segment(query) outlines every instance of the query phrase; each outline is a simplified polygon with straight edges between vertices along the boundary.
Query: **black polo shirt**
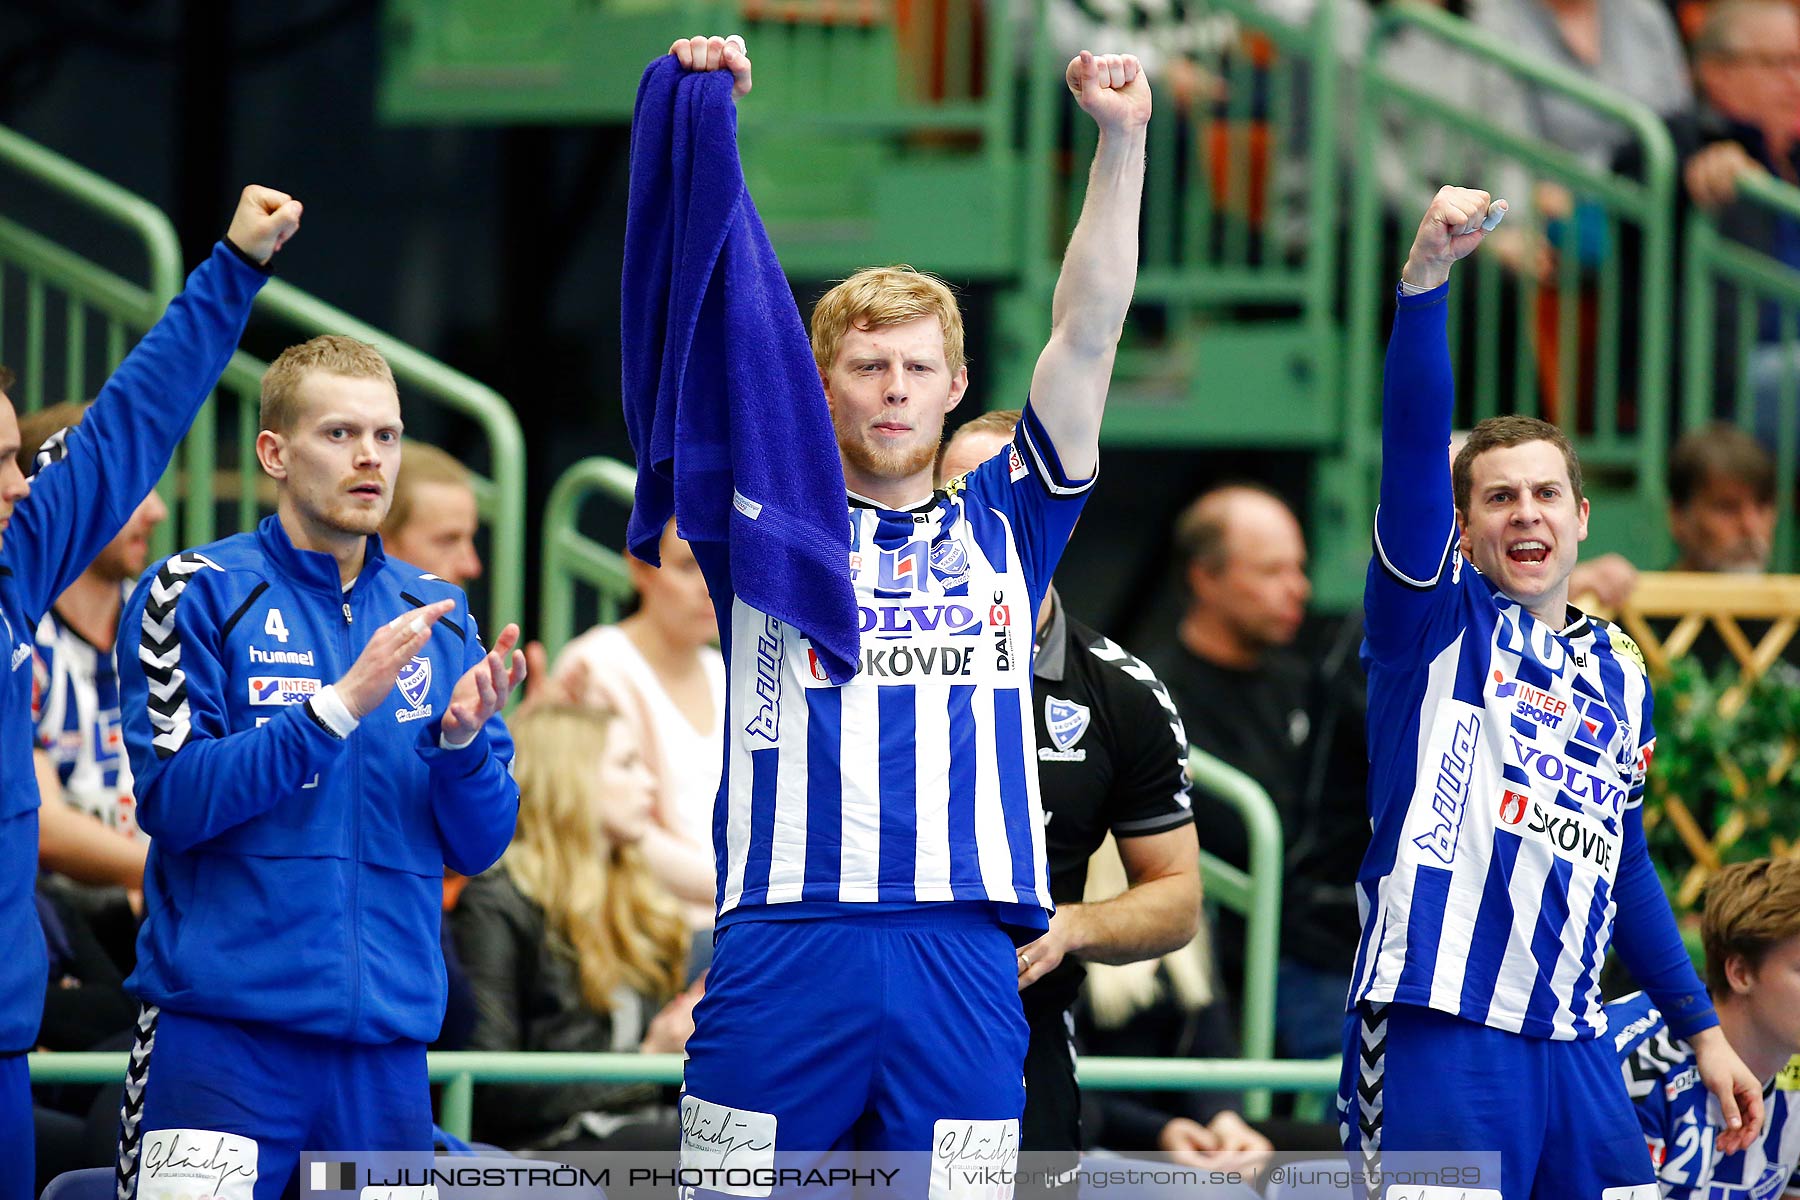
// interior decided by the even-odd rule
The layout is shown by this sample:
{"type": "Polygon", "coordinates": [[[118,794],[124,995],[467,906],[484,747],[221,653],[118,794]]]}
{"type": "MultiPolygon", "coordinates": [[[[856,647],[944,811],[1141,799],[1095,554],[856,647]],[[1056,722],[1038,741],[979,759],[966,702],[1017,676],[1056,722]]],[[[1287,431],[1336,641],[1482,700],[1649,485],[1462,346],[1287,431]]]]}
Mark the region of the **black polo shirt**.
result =
{"type": "MultiPolygon", "coordinates": [[[[1159,833],[1191,824],[1186,733],[1168,692],[1146,665],[1103,636],[1066,616],[1054,591],[1050,619],[1041,636],[1034,661],[1033,702],[1040,789],[1046,824],[1046,848],[1051,896],[1057,904],[1081,902],[1089,860],[1109,831],[1118,839],[1159,833]]],[[[1086,970],[1072,957],[1023,993],[1028,1018],[1063,1013],[1075,1000],[1086,970]]]]}

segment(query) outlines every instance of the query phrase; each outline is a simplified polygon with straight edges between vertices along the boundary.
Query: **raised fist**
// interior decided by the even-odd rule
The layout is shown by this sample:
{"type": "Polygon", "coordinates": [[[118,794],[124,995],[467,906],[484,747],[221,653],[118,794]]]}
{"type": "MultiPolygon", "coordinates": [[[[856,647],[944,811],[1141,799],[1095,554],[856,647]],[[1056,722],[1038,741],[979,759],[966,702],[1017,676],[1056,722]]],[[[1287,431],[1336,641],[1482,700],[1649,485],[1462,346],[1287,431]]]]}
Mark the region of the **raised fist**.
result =
{"type": "Polygon", "coordinates": [[[1446,185],[1441,188],[1433,199],[1422,220],[1401,277],[1413,286],[1436,287],[1447,279],[1452,264],[1472,253],[1507,211],[1507,201],[1493,199],[1487,191],[1446,185]]]}
{"type": "Polygon", "coordinates": [[[1152,104],[1148,78],[1136,56],[1127,54],[1096,55],[1084,50],[1068,63],[1064,80],[1080,106],[1105,131],[1123,131],[1143,128],[1150,119],[1152,104]]]}
{"type": "Polygon", "coordinates": [[[284,192],[251,184],[244,189],[226,235],[230,241],[253,260],[265,265],[299,228],[302,212],[302,204],[284,192]]]}
{"type": "Polygon", "coordinates": [[[678,40],[671,45],[669,53],[675,56],[682,67],[690,71],[707,72],[723,68],[730,71],[734,79],[733,94],[734,101],[748,94],[752,88],[752,67],[743,37],[735,34],[726,37],[697,35],[690,38],[678,40]]]}

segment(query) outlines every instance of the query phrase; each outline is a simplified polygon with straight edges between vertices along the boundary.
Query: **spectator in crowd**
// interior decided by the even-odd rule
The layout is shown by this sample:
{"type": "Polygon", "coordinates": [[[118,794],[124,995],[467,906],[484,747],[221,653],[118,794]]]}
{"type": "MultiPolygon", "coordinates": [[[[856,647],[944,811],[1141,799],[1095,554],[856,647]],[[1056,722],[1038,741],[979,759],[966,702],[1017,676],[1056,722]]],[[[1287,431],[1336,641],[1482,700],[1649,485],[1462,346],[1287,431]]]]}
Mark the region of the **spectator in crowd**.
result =
{"type": "MultiPolygon", "coordinates": [[[[1678,31],[1666,7],[1657,0],[1478,0],[1470,6],[1470,19],[1533,60],[1559,65],[1639,102],[1665,118],[1692,110],[1693,93],[1678,31]]],[[[1606,167],[1630,136],[1628,127],[1588,106],[1543,89],[1530,88],[1527,103],[1534,113],[1534,132],[1597,167],[1606,167]]]]}
{"type": "MultiPolygon", "coordinates": [[[[1791,184],[1800,184],[1800,8],[1790,0],[1722,0],[1708,8],[1693,48],[1701,102],[1695,113],[1669,123],[1681,168],[1684,199],[1714,214],[1721,233],[1794,269],[1800,269],[1800,220],[1737,198],[1740,178],[1772,175],[1791,184]]],[[[1800,345],[1783,344],[1779,306],[1759,305],[1755,338],[1746,362],[1733,364],[1728,348],[1738,345],[1739,310],[1734,289],[1721,285],[1714,321],[1718,394],[1728,394],[1739,370],[1747,373],[1754,403],[1756,432],[1766,446],[1778,447],[1783,388],[1800,386],[1800,345]]]]}
{"type": "Polygon", "coordinates": [[[722,769],[725,678],[714,609],[699,565],[671,519],[662,532],[660,568],[626,555],[630,579],[639,599],[638,610],[615,625],[593,628],[570,642],[558,656],[549,690],[584,704],[615,710],[631,730],[652,776],[653,821],[642,850],[658,876],[684,904],[693,928],[710,928],[716,895],[712,839],[713,807],[722,769]]]}
{"type": "MultiPolygon", "coordinates": [[[[697,991],[681,992],[689,933],[645,861],[640,844],[652,820],[654,781],[629,722],[608,711],[542,702],[515,722],[520,809],[516,835],[497,868],[471,880],[453,916],[454,929],[475,988],[478,1016],[472,1050],[680,1053],[685,1044],[697,991]]],[[[655,1084],[576,1081],[557,1085],[488,1085],[476,1092],[475,1135],[514,1148],[573,1150],[673,1149],[679,1137],[674,1113],[655,1084]]]]}
{"type": "MultiPolygon", "coordinates": [[[[1167,690],[1137,658],[1066,614],[1053,584],[1036,612],[1032,681],[1039,789],[1045,816],[1045,851],[1055,912],[1047,934],[1021,947],[1020,987],[1030,1033],[1025,1063],[1026,1099],[1020,1148],[1033,1158],[1028,1196],[1073,1196],[1078,1192],[1078,1156],[1084,1140],[1069,1016],[1087,963],[1121,963],[1152,959],[1192,939],[1199,924],[1201,889],[1187,778],[1188,741],[1167,690]],[[1120,883],[1086,903],[1084,884],[1091,856],[1111,834],[1120,883]],[[1046,1187],[1036,1183],[1040,1171],[1052,1178],[1046,1187]]],[[[962,425],[939,453],[938,482],[963,475],[1012,446],[1020,411],[987,412],[962,425]]]]}
{"type": "MultiPolygon", "coordinates": [[[[1796,113],[1800,111],[1800,9],[1790,0],[1722,0],[1708,8],[1692,48],[1700,101],[1694,112],[1671,123],[1688,200],[1710,210],[1726,209],[1735,198],[1737,181],[1746,175],[1772,173],[1791,183],[1800,183],[1800,128],[1796,128],[1796,113]]],[[[1762,230],[1745,229],[1739,220],[1731,221],[1735,235],[1786,256],[1789,265],[1800,267],[1800,248],[1789,229],[1781,239],[1771,215],[1762,230]]],[[[1754,213],[1731,213],[1731,217],[1754,220],[1754,213]]]]}
{"type": "MultiPolygon", "coordinates": [[[[1284,1055],[1322,1058],[1338,1052],[1338,1032],[1358,931],[1353,884],[1369,836],[1360,801],[1366,775],[1359,721],[1331,721],[1329,742],[1315,736],[1314,724],[1330,689],[1355,688],[1354,673],[1327,681],[1293,648],[1310,596],[1305,542],[1298,520],[1278,495],[1254,484],[1234,484],[1211,490],[1194,501],[1178,520],[1175,540],[1189,599],[1173,643],[1151,662],[1174,696],[1192,743],[1252,776],[1268,792],[1280,816],[1287,845],[1277,1035],[1284,1055]],[[1330,766],[1314,770],[1313,759],[1321,754],[1330,766]]],[[[1249,857],[1241,820],[1222,801],[1196,797],[1196,821],[1214,852],[1241,866],[1249,857]]],[[[1220,915],[1218,954],[1232,996],[1241,989],[1243,924],[1233,913],[1220,915]]]]}
{"type": "Polygon", "coordinates": [[[1668,462],[1669,528],[1678,553],[1674,570],[1758,574],[1768,570],[1776,522],[1774,461],[1758,441],[1735,426],[1720,423],[1690,431],[1677,441],[1668,462]]]}
{"type": "Polygon", "coordinates": [[[449,454],[430,444],[410,440],[405,443],[402,466],[395,483],[392,506],[380,532],[388,555],[419,567],[456,586],[465,588],[482,574],[483,566],[474,541],[480,524],[477,501],[467,468],[449,454]]]}
{"type": "Polygon", "coordinates": [[[1614,1035],[1626,1087],[1634,1103],[1662,1195],[1670,1200],[1717,1196],[1791,1196],[1800,1191],[1800,931],[1800,859],[1761,859],[1728,865],[1709,882],[1701,932],[1706,958],[1706,983],[1723,1034],[1764,1088],[1765,1118],[1760,1136],[1743,1149],[1721,1156],[1716,1143],[1723,1130],[1717,1108],[1698,1079],[1691,1046],[1670,1034],[1665,1019],[1647,995],[1637,992],[1606,1005],[1607,1030],[1614,1035]]]}

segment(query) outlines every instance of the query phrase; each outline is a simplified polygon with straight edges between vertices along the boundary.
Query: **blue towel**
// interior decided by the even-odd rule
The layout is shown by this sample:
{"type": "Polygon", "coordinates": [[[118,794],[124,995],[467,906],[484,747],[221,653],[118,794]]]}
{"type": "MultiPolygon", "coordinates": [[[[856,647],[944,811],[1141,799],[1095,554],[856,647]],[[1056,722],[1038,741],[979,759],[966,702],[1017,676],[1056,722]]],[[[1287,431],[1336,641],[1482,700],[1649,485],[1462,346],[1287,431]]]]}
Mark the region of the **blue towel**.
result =
{"type": "Polygon", "coordinates": [[[824,393],[794,297],[746,189],[737,152],[735,111],[728,72],[690,73],[667,55],[648,65],[637,92],[631,143],[631,177],[622,280],[623,409],[639,468],[627,539],[632,554],[656,564],[661,531],[673,512],[680,534],[692,543],[711,543],[727,552],[731,592],[809,637],[833,683],[845,684],[855,672],[860,646],[857,606],[849,575],[850,530],[843,473],[824,393]]]}

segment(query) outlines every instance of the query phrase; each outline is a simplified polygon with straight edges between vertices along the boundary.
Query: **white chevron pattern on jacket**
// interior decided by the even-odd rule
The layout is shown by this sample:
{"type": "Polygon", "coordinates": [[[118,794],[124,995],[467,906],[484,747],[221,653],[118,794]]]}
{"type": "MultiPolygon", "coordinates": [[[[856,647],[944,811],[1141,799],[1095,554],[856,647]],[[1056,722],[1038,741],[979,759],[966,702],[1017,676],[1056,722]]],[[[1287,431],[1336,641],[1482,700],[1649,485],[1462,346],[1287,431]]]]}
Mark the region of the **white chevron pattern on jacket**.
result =
{"type": "Polygon", "coordinates": [[[142,1125],[145,1086],[148,1078],[150,1056],[154,1046],[159,1007],[147,1005],[140,1009],[128,1067],[120,1115],[120,1129],[115,1172],[116,1200],[133,1200],[136,1187],[143,1130],[142,1125]]]}
{"type": "Polygon", "coordinates": [[[190,552],[172,557],[164,563],[153,580],[146,603],[138,656],[146,675],[150,720],[156,732],[152,741],[160,758],[170,757],[187,742],[190,730],[185,673],[180,669],[180,642],[176,626],[176,605],[192,574],[202,569],[221,570],[219,566],[201,554],[190,552]]]}

